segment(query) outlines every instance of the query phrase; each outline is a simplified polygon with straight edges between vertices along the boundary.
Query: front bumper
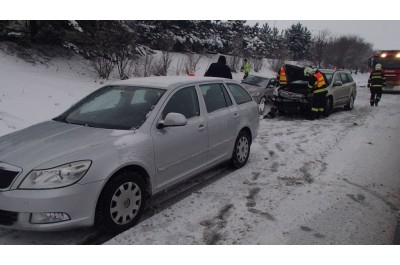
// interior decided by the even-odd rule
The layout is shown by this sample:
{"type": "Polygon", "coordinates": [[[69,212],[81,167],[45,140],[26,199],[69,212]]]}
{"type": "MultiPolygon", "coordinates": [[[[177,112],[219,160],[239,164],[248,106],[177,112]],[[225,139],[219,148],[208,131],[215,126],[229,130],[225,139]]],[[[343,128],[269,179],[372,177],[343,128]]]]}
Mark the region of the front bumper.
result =
{"type": "Polygon", "coordinates": [[[50,231],[62,230],[85,226],[90,226],[94,224],[94,220],[97,198],[103,186],[103,181],[96,182],[83,185],[79,184],[75,184],[64,188],[45,190],[12,190],[0,192],[0,227],[19,230],[50,231]],[[69,215],[70,220],[55,223],[39,224],[31,224],[30,219],[31,213],[37,213],[61,212],[69,215]]]}
{"type": "Polygon", "coordinates": [[[276,108],[283,111],[290,112],[302,112],[309,111],[311,108],[311,103],[309,99],[308,98],[296,99],[291,99],[273,95],[268,97],[268,100],[272,102],[275,108],[276,108]]]}
{"type": "Polygon", "coordinates": [[[384,92],[400,92],[400,84],[398,83],[387,81],[386,84],[387,85],[382,88],[383,93],[384,92]]]}

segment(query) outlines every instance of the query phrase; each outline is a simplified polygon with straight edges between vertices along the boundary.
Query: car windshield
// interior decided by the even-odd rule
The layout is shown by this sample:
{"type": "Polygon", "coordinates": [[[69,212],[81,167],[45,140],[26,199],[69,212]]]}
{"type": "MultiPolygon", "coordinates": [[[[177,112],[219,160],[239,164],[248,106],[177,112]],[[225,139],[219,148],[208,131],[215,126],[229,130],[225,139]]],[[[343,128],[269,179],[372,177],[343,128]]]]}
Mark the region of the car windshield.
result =
{"type": "Polygon", "coordinates": [[[96,91],[84,98],[60,116],[53,120],[57,121],[100,128],[128,130],[134,128],[139,128],[145,121],[149,114],[165,91],[160,89],[126,86],[106,86],[96,91]]]}
{"type": "Polygon", "coordinates": [[[249,75],[249,76],[245,78],[242,82],[248,84],[257,86],[262,87],[266,87],[268,83],[269,79],[268,78],[258,77],[260,76],[249,75]]]}

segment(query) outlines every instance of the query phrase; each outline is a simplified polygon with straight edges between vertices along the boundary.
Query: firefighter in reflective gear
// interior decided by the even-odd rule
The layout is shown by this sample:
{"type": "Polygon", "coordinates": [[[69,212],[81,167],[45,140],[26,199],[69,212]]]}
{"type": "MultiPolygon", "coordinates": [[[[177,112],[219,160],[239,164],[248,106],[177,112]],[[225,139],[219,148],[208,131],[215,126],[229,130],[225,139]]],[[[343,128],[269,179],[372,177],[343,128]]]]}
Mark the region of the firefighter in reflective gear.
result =
{"type": "Polygon", "coordinates": [[[281,67],[281,68],[279,72],[279,85],[282,86],[286,86],[287,84],[287,79],[284,67],[281,67]]]}
{"type": "Polygon", "coordinates": [[[368,86],[370,89],[371,94],[370,101],[370,105],[373,106],[378,106],[378,104],[381,98],[382,94],[382,87],[385,86],[385,82],[386,80],[384,75],[382,71],[382,65],[378,63],[375,67],[375,71],[371,72],[370,76],[368,80],[368,86]]]}
{"type": "Polygon", "coordinates": [[[309,83],[308,84],[308,88],[312,91],[313,95],[311,110],[312,115],[312,119],[318,118],[322,117],[325,109],[326,96],[328,91],[327,87],[327,83],[323,74],[317,70],[315,73],[311,67],[305,67],[304,71],[304,75],[308,78],[309,83]]]}

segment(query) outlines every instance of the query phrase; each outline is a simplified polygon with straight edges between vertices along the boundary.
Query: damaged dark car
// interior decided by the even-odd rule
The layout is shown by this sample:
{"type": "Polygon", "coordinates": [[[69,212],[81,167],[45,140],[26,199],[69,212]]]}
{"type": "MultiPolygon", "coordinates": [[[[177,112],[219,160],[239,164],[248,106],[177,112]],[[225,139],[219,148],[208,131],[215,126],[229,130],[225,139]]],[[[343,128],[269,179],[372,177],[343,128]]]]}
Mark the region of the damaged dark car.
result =
{"type": "MultiPolygon", "coordinates": [[[[306,115],[310,113],[313,94],[311,90],[308,87],[308,81],[304,74],[304,67],[301,67],[294,65],[287,64],[282,67],[284,67],[287,79],[287,85],[283,85],[276,89],[268,98],[268,99],[273,105],[268,115],[270,117],[274,117],[276,113],[284,114],[291,113],[300,113],[306,115]]],[[[348,110],[354,109],[354,102],[357,94],[356,85],[349,71],[345,70],[319,69],[319,70],[324,76],[328,85],[328,92],[326,98],[324,112],[325,117],[329,116],[334,108],[343,107],[348,110]]]]}

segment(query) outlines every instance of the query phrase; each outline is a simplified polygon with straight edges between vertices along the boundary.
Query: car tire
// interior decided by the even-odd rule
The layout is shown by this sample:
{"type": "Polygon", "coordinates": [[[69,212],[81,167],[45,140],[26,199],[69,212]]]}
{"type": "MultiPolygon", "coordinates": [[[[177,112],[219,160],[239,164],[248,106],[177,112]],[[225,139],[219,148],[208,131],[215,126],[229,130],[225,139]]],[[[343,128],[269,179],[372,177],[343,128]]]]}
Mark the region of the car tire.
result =
{"type": "Polygon", "coordinates": [[[346,109],[344,110],[350,110],[354,109],[354,104],[355,98],[353,94],[350,96],[350,98],[348,104],[346,104],[344,108],[346,109]]]}
{"type": "Polygon", "coordinates": [[[326,100],[323,114],[326,118],[327,117],[331,114],[333,107],[333,102],[332,97],[327,97],[326,100]]]}
{"type": "Polygon", "coordinates": [[[121,232],[135,225],[138,221],[143,211],[145,203],[145,184],[141,176],[137,172],[123,171],[113,177],[105,186],[99,198],[96,210],[96,226],[99,230],[115,232],[121,232]]]}
{"type": "Polygon", "coordinates": [[[264,95],[260,100],[258,104],[259,114],[262,115],[264,114],[266,106],[266,98],[264,95]]]}
{"type": "Polygon", "coordinates": [[[246,131],[242,130],[239,134],[235,142],[233,153],[231,160],[232,166],[235,168],[240,168],[244,166],[247,162],[249,157],[250,151],[251,140],[249,135],[246,131]]]}

